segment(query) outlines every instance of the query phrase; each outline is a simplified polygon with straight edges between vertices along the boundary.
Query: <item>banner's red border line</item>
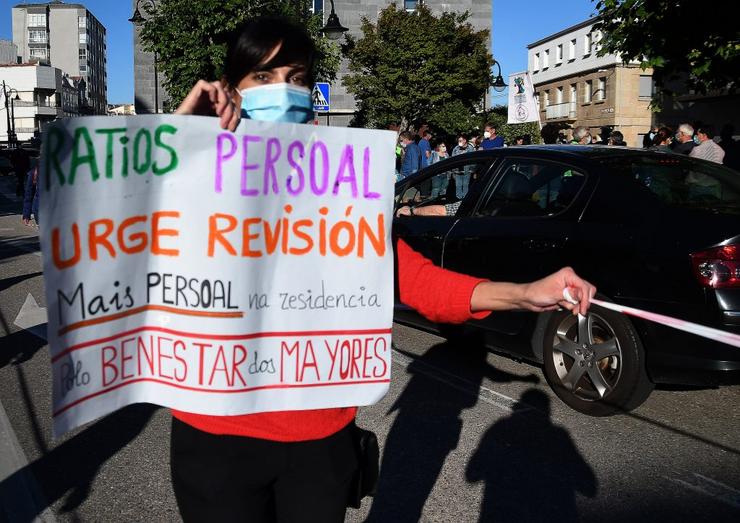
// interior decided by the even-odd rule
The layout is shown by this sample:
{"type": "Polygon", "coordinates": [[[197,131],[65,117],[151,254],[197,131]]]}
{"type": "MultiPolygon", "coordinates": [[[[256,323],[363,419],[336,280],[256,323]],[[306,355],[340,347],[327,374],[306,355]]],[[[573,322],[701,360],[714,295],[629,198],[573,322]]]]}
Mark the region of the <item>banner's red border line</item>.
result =
{"type": "Polygon", "coordinates": [[[51,358],[52,365],[61,358],[72,352],[111,341],[140,332],[153,331],[184,337],[226,341],[235,340],[233,341],[270,337],[302,337],[356,335],[391,334],[392,329],[337,330],[313,331],[289,331],[261,332],[231,335],[225,335],[194,333],[152,326],[144,326],[110,336],[96,339],[77,344],[68,348],[51,358]]]}
{"type": "Polygon", "coordinates": [[[137,378],[93,393],[78,399],[52,413],[52,417],[56,417],[69,409],[95,397],[105,394],[122,387],[141,382],[151,382],[180,389],[199,392],[228,394],[245,393],[269,389],[283,389],[337,386],[390,383],[390,378],[375,380],[353,381],[322,383],[294,384],[280,384],[251,387],[239,389],[207,389],[180,385],[154,378],[137,378]]]}

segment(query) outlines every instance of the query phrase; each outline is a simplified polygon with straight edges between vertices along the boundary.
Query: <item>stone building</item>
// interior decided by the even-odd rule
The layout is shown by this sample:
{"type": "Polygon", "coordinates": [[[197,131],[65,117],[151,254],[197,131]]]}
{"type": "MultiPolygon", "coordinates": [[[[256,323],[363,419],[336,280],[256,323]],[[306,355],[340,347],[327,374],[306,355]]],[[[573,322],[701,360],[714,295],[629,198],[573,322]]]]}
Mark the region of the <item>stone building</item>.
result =
{"type": "Polygon", "coordinates": [[[541,122],[561,124],[567,127],[587,126],[593,135],[602,136],[612,130],[620,130],[628,146],[641,146],[644,134],[650,130],[652,117],[650,106],[653,89],[651,69],[642,70],[638,63],[623,63],[619,56],[612,54],[598,57],[600,35],[591,28],[598,19],[593,18],[528,45],[528,66],[539,101],[541,122]]]}

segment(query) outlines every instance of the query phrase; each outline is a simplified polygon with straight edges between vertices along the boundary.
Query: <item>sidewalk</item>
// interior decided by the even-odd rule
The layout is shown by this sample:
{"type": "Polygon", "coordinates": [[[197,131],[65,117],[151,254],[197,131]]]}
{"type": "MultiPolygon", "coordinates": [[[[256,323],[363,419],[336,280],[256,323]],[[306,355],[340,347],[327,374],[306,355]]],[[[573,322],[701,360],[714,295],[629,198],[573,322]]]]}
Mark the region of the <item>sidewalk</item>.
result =
{"type": "MultiPolygon", "coordinates": [[[[33,522],[55,522],[55,518],[50,509],[41,510],[47,505],[43,501],[42,492],[35,478],[27,467],[28,461],[17,438],[2,402],[0,404],[0,523],[33,522]]],[[[0,176],[0,203],[4,209],[5,216],[14,215],[20,224],[20,212],[22,205],[22,197],[15,196],[15,178],[11,176],[0,176]],[[17,209],[18,215],[12,212],[17,209]]],[[[0,243],[5,240],[7,230],[0,229],[0,243]]],[[[0,273],[0,280],[13,276],[0,273]]],[[[10,333],[3,333],[4,337],[10,333]]]]}

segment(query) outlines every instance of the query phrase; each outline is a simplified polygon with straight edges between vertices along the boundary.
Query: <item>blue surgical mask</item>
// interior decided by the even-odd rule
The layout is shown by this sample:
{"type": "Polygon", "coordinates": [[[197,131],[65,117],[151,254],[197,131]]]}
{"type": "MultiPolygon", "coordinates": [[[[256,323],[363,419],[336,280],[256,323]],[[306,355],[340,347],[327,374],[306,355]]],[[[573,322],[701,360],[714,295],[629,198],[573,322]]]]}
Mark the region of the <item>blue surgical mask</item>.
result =
{"type": "Polygon", "coordinates": [[[312,119],[314,113],[311,97],[311,91],[307,88],[284,83],[274,83],[248,88],[239,92],[242,98],[241,109],[241,117],[262,121],[297,123],[305,123],[312,119]]]}

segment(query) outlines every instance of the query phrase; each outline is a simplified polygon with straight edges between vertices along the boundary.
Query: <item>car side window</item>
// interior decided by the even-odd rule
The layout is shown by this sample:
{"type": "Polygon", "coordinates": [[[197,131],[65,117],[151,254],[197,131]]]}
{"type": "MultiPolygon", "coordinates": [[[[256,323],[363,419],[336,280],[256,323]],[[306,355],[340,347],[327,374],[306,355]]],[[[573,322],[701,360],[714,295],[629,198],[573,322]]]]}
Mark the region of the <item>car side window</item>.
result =
{"type": "Polygon", "coordinates": [[[502,165],[497,183],[485,197],[476,214],[482,216],[504,216],[508,217],[527,216],[551,216],[559,213],[569,207],[582,187],[586,178],[584,173],[571,166],[538,160],[520,159],[509,159],[502,165]]]}
{"type": "Polygon", "coordinates": [[[473,161],[456,162],[446,169],[432,176],[412,182],[396,198],[396,207],[408,206],[417,209],[424,207],[430,207],[429,211],[439,210],[431,213],[418,212],[414,215],[423,216],[453,216],[457,213],[462,201],[471,189],[483,178],[491,164],[491,160],[479,160],[473,161]]]}

